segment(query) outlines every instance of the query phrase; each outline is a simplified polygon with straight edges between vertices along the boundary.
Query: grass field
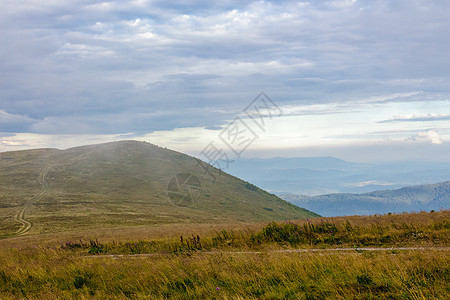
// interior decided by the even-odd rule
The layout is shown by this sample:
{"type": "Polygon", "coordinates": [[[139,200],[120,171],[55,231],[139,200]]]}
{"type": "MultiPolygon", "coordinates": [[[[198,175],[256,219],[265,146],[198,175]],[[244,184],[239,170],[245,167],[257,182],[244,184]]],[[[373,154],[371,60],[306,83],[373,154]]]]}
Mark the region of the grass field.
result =
{"type": "Polygon", "coordinates": [[[114,228],[77,232],[17,237],[0,241],[0,298],[5,299],[180,299],[450,299],[449,251],[450,211],[362,217],[323,218],[277,223],[256,223],[228,225],[167,225],[114,228]],[[363,250],[367,248],[385,248],[384,251],[363,250]],[[337,248],[349,248],[344,251],[331,250],[337,248]]]}

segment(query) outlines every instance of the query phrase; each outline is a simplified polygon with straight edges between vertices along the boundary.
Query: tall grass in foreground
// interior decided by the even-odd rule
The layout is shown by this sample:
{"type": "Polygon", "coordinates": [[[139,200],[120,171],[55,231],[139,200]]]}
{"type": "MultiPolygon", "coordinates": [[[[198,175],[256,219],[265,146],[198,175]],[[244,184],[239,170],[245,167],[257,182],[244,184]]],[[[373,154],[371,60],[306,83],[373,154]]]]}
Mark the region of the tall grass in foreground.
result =
{"type": "Polygon", "coordinates": [[[297,299],[449,299],[449,255],[442,251],[397,252],[337,253],[318,254],[302,253],[233,254],[229,253],[205,254],[197,253],[190,256],[167,256],[130,258],[82,257],[59,250],[30,249],[23,252],[1,253],[0,288],[1,299],[28,298],[56,299],[76,299],[90,298],[101,299],[297,299]]]}
{"type": "Polygon", "coordinates": [[[31,245],[23,239],[23,246],[16,240],[14,246],[8,246],[6,239],[0,245],[0,299],[349,299],[450,299],[450,258],[448,250],[406,250],[366,251],[358,249],[342,252],[317,252],[311,253],[266,251],[299,248],[324,248],[374,246],[432,246],[449,247],[450,225],[447,211],[431,214],[372,217],[367,217],[365,223],[361,217],[307,220],[294,222],[271,223],[250,229],[230,228],[207,234],[191,234],[172,232],[165,237],[145,238],[134,237],[129,239],[114,240],[88,239],[68,240],[61,244],[38,243],[31,245]],[[125,256],[109,256],[109,254],[125,254],[125,256]],[[130,256],[143,253],[150,256],[130,256]]]}

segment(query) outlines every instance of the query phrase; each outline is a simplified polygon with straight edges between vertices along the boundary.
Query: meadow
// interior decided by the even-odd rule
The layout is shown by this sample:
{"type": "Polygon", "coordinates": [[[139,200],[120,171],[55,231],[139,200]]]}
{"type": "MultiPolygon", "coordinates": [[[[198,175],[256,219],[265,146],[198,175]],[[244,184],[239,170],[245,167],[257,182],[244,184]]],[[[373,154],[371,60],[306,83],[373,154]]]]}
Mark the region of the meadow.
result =
{"type": "Polygon", "coordinates": [[[0,240],[0,298],[5,299],[446,299],[450,298],[449,247],[450,211],[440,212],[311,219],[272,223],[176,225],[145,226],[99,229],[90,231],[28,236],[0,240]]]}

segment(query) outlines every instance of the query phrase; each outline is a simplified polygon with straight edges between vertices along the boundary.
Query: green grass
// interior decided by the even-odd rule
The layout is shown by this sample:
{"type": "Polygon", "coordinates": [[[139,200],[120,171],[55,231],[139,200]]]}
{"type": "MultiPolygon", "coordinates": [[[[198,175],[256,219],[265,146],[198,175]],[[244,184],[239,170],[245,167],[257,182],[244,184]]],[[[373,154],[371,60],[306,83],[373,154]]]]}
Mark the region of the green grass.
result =
{"type": "Polygon", "coordinates": [[[450,295],[450,275],[449,252],[434,247],[449,247],[449,211],[442,212],[361,217],[314,219],[307,221],[207,226],[203,225],[191,225],[186,228],[175,226],[124,228],[120,231],[98,232],[85,232],[82,239],[75,239],[72,233],[22,237],[0,241],[0,298],[5,299],[260,299],[448,299],[450,295]],[[365,245],[385,247],[400,246],[428,247],[424,250],[401,250],[371,251],[358,249],[346,251],[284,252],[290,249],[360,247],[365,245]],[[309,230],[304,236],[313,236],[315,242],[295,238],[299,231],[309,230]],[[325,238],[332,229],[335,234],[334,244],[325,238]],[[388,242],[379,240],[387,233],[394,238],[388,242]]]}
{"type": "Polygon", "coordinates": [[[37,298],[156,299],[265,299],[420,299],[448,299],[449,263],[448,254],[436,251],[402,251],[398,254],[382,253],[374,253],[370,257],[355,253],[345,254],[328,253],[320,255],[308,253],[294,254],[280,253],[256,254],[234,254],[175,256],[106,259],[90,258],[81,258],[74,255],[66,255],[60,251],[30,249],[19,253],[13,251],[11,259],[18,260],[12,265],[6,264],[2,268],[20,267],[19,271],[0,271],[0,291],[3,299],[32,297],[37,298]]]}

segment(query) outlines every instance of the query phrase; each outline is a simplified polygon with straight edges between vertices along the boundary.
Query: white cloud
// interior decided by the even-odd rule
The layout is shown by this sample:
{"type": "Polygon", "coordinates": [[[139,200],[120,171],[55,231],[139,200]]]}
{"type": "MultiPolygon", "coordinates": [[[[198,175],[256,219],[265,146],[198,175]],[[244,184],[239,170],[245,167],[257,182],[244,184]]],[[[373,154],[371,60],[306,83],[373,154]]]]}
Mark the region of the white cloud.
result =
{"type": "Polygon", "coordinates": [[[406,139],[409,141],[421,141],[425,140],[429,141],[433,144],[441,144],[443,143],[440,136],[439,135],[436,131],[432,130],[427,130],[429,131],[423,131],[416,134],[406,139]]]}
{"type": "Polygon", "coordinates": [[[450,120],[450,114],[440,114],[430,113],[428,114],[422,114],[402,115],[394,116],[394,118],[387,120],[379,121],[382,123],[399,122],[403,122],[424,121],[437,121],[450,120]]]}
{"type": "Polygon", "coordinates": [[[371,181],[366,181],[353,183],[349,183],[348,186],[364,187],[370,185],[387,186],[393,185],[393,183],[385,182],[379,182],[375,180],[369,180],[371,181]]]}

